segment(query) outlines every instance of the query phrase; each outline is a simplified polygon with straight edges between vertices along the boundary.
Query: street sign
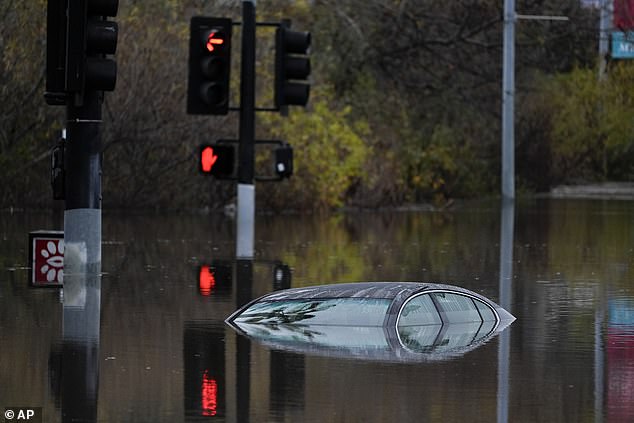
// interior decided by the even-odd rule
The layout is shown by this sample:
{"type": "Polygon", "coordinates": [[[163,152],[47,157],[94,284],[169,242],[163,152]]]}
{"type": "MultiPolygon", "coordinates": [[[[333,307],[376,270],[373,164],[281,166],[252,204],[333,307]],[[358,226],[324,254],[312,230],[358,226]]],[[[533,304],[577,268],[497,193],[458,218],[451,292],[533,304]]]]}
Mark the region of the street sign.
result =
{"type": "Polygon", "coordinates": [[[616,59],[634,59],[634,31],[622,32],[617,31],[612,33],[611,56],[616,59]]]}
{"type": "Polygon", "coordinates": [[[44,287],[63,287],[64,242],[64,231],[52,231],[38,230],[29,233],[29,264],[31,268],[29,275],[29,282],[31,286],[44,287]]]}

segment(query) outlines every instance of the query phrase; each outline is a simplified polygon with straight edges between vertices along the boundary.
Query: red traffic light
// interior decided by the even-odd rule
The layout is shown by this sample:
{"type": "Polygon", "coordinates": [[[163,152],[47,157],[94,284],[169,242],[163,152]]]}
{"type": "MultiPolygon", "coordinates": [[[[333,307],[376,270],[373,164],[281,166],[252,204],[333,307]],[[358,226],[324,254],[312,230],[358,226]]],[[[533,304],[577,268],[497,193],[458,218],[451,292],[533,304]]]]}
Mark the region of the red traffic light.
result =
{"type": "Polygon", "coordinates": [[[206,37],[205,44],[206,48],[209,52],[213,52],[216,48],[224,44],[224,35],[216,30],[211,30],[206,37]]]}
{"type": "Polygon", "coordinates": [[[201,266],[199,273],[199,291],[201,295],[205,296],[209,296],[214,288],[216,284],[215,275],[213,270],[208,266],[201,266]]]}
{"type": "Polygon", "coordinates": [[[207,146],[202,149],[201,154],[201,168],[204,173],[210,173],[213,166],[218,159],[218,155],[214,151],[213,147],[207,146]]]}
{"type": "Polygon", "coordinates": [[[199,147],[199,171],[204,174],[213,176],[222,179],[233,179],[236,153],[235,152],[235,144],[225,143],[223,144],[217,143],[215,144],[204,144],[199,147]]]}
{"type": "Polygon", "coordinates": [[[219,115],[226,115],[229,110],[230,88],[231,52],[232,20],[228,18],[194,16],[191,20],[190,27],[190,42],[188,66],[187,114],[219,115]]]}

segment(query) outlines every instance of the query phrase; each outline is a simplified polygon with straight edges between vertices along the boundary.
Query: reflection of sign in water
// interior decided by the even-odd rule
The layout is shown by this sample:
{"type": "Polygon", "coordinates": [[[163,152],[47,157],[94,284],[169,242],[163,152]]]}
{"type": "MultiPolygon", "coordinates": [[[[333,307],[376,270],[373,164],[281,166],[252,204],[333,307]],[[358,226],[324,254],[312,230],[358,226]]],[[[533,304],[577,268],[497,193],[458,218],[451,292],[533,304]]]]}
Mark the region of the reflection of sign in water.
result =
{"type": "Polygon", "coordinates": [[[606,353],[607,359],[607,421],[629,422],[634,421],[634,403],[632,399],[634,395],[634,298],[612,299],[609,304],[609,320],[608,324],[606,353]]]}
{"type": "Polygon", "coordinates": [[[31,267],[30,278],[30,284],[34,286],[61,286],[63,282],[64,242],[64,236],[63,231],[34,231],[29,234],[29,263],[31,267]]]}

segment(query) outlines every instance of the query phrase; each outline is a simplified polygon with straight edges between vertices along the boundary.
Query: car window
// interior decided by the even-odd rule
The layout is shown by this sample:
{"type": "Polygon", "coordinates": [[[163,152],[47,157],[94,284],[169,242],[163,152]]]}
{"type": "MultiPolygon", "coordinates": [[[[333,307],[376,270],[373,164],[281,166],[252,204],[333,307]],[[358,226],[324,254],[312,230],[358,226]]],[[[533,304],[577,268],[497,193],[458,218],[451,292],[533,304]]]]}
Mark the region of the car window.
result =
{"type": "Polygon", "coordinates": [[[378,326],[382,325],[391,300],[387,299],[365,298],[337,298],[335,299],[311,299],[268,301],[261,301],[253,304],[235,318],[236,322],[270,324],[283,324],[294,323],[316,325],[341,325],[378,326]]]}
{"type": "Polygon", "coordinates": [[[401,311],[398,322],[398,327],[425,325],[438,325],[442,324],[440,316],[432,300],[428,294],[423,295],[419,295],[409,300],[404,306],[401,311]]]}
{"type": "Polygon", "coordinates": [[[481,315],[482,316],[482,320],[486,322],[496,321],[496,318],[491,308],[482,302],[478,300],[475,299],[473,300],[481,315]]]}
{"type": "Polygon", "coordinates": [[[438,352],[445,351],[449,351],[456,348],[465,347],[470,345],[478,339],[477,335],[482,324],[482,322],[479,321],[475,322],[450,324],[444,326],[434,347],[434,351],[438,352]]]}
{"type": "Polygon", "coordinates": [[[460,323],[479,322],[482,320],[476,306],[470,297],[458,294],[450,293],[437,292],[431,294],[434,298],[441,312],[443,321],[446,323],[460,323]]]}
{"type": "Polygon", "coordinates": [[[493,331],[496,327],[496,321],[492,321],[488,320],[490,321],[484,321],[482,324],[476,337],[476,340],[480,339],[486,336],[493,331]]]}
{"type": "Polygon", "coordinates": [[[432,351],[442,326],[441,324],[410,326],[403,326],[399,324],[398,329],[398,336],[403,346],[411,351],[424,353],[432,351]]]}
{"type": "Polygon", "coordinates": [[[289,344],[304,344],[312,346],[322,346],[340,348],[348,348],[362,350],[388,350],[389,346],[382,326],[323,325],[271,325],[253,324],[233,321],[235,325],[248,335],[259,339],[276,343],[280,345],[289,344]]]}

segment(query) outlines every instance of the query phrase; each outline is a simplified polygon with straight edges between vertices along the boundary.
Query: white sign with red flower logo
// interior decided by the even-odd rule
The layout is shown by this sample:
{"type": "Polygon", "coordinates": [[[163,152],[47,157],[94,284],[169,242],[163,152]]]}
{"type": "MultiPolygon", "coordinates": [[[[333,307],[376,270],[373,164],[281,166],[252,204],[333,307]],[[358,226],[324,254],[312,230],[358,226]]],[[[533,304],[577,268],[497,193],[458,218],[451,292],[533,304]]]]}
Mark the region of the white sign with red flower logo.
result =
{"type": "Polygon", "coordinates": [[[30,248],[30,263],[31,267],[30,278],[30,284],[34,286],[63,286],[64,240],[63,231],[34,231],[29,234],[30,248]]]}

